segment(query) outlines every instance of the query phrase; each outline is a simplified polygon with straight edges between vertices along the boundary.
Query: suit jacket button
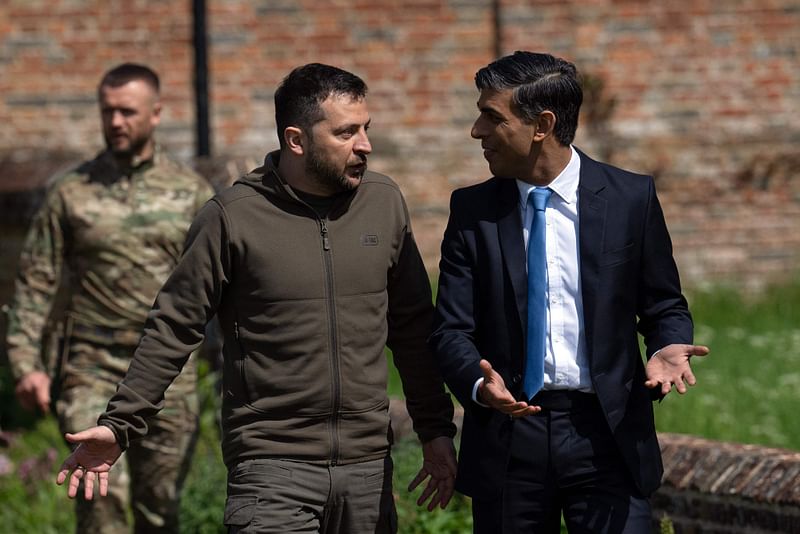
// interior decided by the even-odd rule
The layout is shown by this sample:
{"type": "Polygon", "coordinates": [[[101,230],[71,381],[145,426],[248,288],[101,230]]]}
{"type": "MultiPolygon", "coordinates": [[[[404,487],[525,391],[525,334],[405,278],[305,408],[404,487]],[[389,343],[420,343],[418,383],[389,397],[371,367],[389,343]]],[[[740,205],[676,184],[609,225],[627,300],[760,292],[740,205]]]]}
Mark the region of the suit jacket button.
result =
{"type": "Polygon", "coordinates": [[[512,385],[516,385],[517,384],[521,381],[522,377],[520,374],[515,374],[512,378],[512,385]]]}

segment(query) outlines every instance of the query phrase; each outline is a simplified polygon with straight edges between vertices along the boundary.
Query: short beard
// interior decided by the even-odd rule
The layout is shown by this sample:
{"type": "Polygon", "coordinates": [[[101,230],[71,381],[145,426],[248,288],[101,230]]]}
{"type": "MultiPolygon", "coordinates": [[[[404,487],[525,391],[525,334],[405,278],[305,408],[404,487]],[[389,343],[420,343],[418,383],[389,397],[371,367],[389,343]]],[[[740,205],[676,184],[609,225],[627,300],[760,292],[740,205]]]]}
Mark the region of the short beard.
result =
{"type": "Polygon", "coordinates": [[[126,149],[115,149],[110,142],[107,138],[106,143],[107,148],[117,160],[132,160],[136,154],[139,154],[147,144],[150,139],[146,138],[143,139],[138,139],[131,142],[130,146],[126,149]]]}
{"type": "Polygon", "coordinates": [[[308,154],[306,159],[305,170],[306,174],[326,189],[330,189],[335,193],[349,191],[356,189],[359,184],[352,181],[344,174],[344,170],[340,170],[321,158],[312,142],[308,148],[308,154]]]}

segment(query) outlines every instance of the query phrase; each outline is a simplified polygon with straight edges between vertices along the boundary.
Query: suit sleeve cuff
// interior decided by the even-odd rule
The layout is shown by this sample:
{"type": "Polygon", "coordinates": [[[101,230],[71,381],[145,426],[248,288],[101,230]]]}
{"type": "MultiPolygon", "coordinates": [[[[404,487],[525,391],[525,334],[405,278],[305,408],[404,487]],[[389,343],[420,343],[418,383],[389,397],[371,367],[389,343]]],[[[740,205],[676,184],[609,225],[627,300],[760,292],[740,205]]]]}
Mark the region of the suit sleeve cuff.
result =
{"type": "Polygon", "coordinates": [[[472,400],[477,404],[482,407],[489,408],[490,406],[478,400],[478,391],[481,384],[483,383],[484,379],[483,377],[480,377],[473,386],[472,391],[472,400]]]}

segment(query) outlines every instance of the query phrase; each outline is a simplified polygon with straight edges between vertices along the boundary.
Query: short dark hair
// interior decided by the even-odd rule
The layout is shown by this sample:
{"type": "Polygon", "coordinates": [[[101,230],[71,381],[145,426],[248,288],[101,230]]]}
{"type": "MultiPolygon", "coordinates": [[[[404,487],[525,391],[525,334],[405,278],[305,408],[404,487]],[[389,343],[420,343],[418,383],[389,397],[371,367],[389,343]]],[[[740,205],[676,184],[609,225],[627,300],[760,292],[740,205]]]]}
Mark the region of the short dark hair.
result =
{"type": "Polygon", "coordinates": [[[482,68],[476,73],[475,82],[478,89],[505,90],[512,89],[512,102],[524,119],[533,120],[543,111],[550,110],[556,117],[554,135],[561,144],[568,145],[573,141],[578,123],[579,112],[583,97],[579,76],[574,64],[549,54],[517,51],[512,54],[501,58],[482,68]]]}
{"type": "Polygon", "coordinates": [[[354,99],[365,98],[367,91],[367,86],[361,78],[347,71],[331,66],[318,63],[312,63],[295,68],[283,80],[274,95],[276,124],[280,145],[283,149],[285,142],[282,134],[288,126],[296,126],[308,131],[316,122],[324,119],[320,104],[333,94],[350,96],[354,99]]]}
{"type": "Polygon", "coordinates": [[[144,65],[132,63],[123,63],[106,72],[100,82],[98,89],[105,86],[112,87],[119,87],[135,80],[142,81],[148,85],[158,94],[160,90],[160,83],[158,75],[150,68],[144,65]]]}

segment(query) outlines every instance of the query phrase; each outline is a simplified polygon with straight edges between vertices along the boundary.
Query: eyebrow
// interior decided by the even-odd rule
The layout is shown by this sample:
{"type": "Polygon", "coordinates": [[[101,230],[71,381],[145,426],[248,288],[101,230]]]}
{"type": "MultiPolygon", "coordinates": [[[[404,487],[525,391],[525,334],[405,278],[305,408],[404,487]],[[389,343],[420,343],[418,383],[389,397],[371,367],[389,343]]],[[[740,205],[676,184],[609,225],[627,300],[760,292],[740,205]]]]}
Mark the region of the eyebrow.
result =
{"type": "MultiPolygon", "coordinates": [[[[352,123],[334,128],[333,131],[337,133],[355,129],[359,129],[363,126],[361,123],[352,123]]],[[[368,129],[371,124],[372,119],[370,118],[367,122],[363,124],[364,129],[368,129]]]]}
{"type": "Polygon", "coordinates": [[[493,107],[486,105],[481,106],[479,101],[476,105],[478,109],[481,113],[485,113],[494,115],[501,118],[506,117],[502,113],[493,107]]]}

